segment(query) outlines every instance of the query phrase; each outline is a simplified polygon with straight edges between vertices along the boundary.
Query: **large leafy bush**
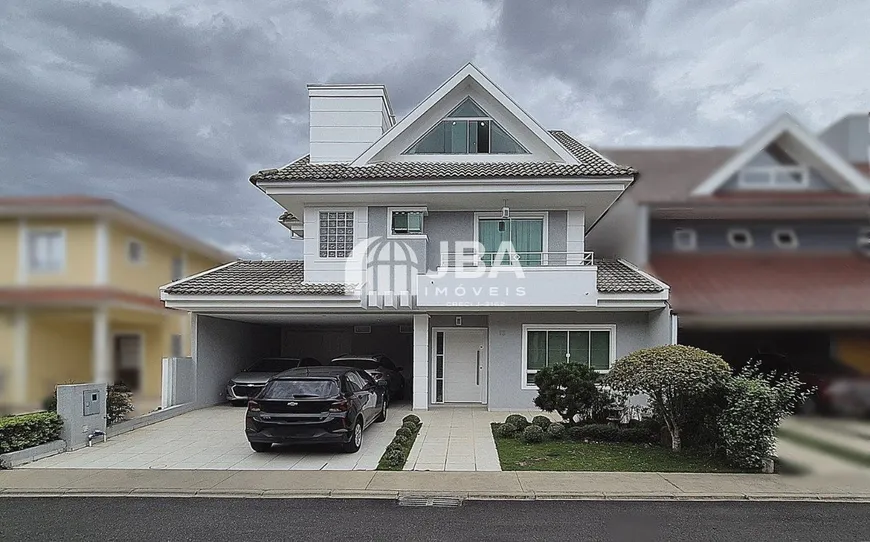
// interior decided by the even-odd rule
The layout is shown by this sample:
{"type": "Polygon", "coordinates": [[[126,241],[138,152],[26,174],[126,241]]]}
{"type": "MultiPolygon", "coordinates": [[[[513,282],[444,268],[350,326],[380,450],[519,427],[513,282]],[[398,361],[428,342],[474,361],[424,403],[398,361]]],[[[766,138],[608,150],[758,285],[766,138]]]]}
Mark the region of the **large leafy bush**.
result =
{"type": "Polygon", "coordinates": [[[619,359],[605,378],[605,382],[618,392],[626,394],[646,394],[662,418],[670,434],[672,450],[681,450],[682,419],[680,414],[684,412],[683,404],[694,397],[703,397],[712,390],[725,386],[731,375],[730,367],[721,357],[697,348],[683,345],[670,345],[639,350],[619,359]]]}
{"type": "Polygon", "coordinates": [[[610,403],[609,396],[596,385],[599,379],[599,374],[589,367],[575,363],[561,363],[549,366],[538,371],[535,376],[535,383],[538,388],[538,395],[534,400],[535,405],[545,411],[558,413],[566,423],[572,424],[582,420],[597,419],[601,417],[604,410],[610,403]]]}
{"type": "Polygon", "coordinates": [[[718,425],[728,461],[735,466],[743,468],[760,468],[764,459],[773,456],[775,449],[775,437],[777,429],[784,417],[793,412],[804,402],[812,390],[802,389],[802,384],[797,374],[791,373],[781,375],[761,373],[757,363],[750,363],[745,367],[728,383],[726,393],[727,405],[719,416],[718,425]]]}
{"type": "Polygon", "coordinates": [[[14,416],[0,417],[0,453],[6,453],[40,445],[60,438],[62,419],[55,412],[40,412],[36,413],[14,416]]]}

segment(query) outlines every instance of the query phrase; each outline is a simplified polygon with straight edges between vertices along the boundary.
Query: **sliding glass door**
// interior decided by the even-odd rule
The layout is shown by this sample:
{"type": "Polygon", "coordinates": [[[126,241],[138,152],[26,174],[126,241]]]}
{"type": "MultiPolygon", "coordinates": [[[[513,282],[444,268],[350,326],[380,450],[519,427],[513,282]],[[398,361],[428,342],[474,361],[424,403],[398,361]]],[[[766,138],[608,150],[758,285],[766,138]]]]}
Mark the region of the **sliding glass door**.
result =
{"type": "Polygon", "coordinates": [[[496,262],[496,256],[505,242],[511,243],[521,265],[526,266],[538,266],[542,264],[544,222],[542,218],[516,218],[512,219],[479,219],[479,241],[483,244],[484,250],[483,260],[486,265],[509,265],[509,251],[506,246],[500,261],[496,262]]]}

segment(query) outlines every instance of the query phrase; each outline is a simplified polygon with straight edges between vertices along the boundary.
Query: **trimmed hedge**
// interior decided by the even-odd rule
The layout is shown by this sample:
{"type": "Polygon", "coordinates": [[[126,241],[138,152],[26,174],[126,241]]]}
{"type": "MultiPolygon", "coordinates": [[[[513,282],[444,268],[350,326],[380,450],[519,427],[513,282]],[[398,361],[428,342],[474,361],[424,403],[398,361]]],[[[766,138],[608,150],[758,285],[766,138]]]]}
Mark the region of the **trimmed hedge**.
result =
{"type": "Polygon", "coordinates": [[[40,412],[31,414],[4,417],[0,418],[0,453],[6,453],[20,450],[36,446],[59,439],[62,426],[62,419],[54,412],[40,412]]]}
{"type": "Polygon", "coordinates": [[[544,439],[544,432],[539,426],[535,425],[529,425],[521,432],[519,436],[520,440],[526,443],[541,443],[544,439]]]}
{"type": "Polygon", "coordinates": [[[513,414],[506,417],[505,423],[509,423],[515,426],[520,431],[524,430],[530,423],[527,418],[522,415],[518,414],[513,414]]]}
{"type": "Polygon", "coordinates": [[[552,421],[547,417],[542,415],[534,416],[531,423],[538,426],[543,430],[546,431],[549,426],[551,425],[552,421]]]}
{"type": "Polygon", "coordinates": [[[495,428],[495,435],[504,438],[512,438],[517,434],[518,430],[516,426],[511,423],[503,423],[501,424],[497,424],[495,428]]]}
{"type": "Polygon", "coordinates": [[[546,432],[547,437],[552,440],[559,440],[565,437],[566,431],[564,424],[560,423],[552,423],[547,427],[546,432]]]}
{"type": "Polygon", "coordinates": [[[420,430],[422,423],[418,417],[414,415],[408,415],[403,418],[403,426],[396,430],[396,434],[391,442],[387,447],[378,464],[377,470],[385,470],[398,471],[402,470],[412,447],[420,430]]]}

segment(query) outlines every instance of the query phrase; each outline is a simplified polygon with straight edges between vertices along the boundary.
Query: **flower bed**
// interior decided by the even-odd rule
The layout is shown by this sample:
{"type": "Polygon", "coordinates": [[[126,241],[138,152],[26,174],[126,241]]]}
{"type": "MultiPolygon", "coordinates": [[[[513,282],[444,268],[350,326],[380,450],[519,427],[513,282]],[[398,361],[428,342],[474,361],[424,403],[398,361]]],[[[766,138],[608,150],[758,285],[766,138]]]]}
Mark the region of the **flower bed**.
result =
{"type": "Polygon", "coordinates": [[[411,414],[403,418],[403,425],[397,431],[392,441],[387,447],[378,464],[377,470],[382,470],[401,471],[405,464],[411,449],[422,426],[420,418],[415,415],[411,414]]]}

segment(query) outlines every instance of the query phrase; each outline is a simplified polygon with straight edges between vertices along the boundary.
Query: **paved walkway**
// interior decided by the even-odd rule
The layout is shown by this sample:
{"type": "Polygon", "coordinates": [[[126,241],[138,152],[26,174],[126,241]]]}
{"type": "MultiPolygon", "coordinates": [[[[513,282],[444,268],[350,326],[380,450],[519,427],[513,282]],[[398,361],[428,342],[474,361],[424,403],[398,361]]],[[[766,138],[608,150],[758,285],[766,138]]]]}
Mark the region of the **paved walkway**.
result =
{"type": "Polygon", "coordinates": [[[371,425],[364,433],[363,445],[357,453],[347,454],[331,446],[305,447],[273,447],[273,451],[265,453],[254,453],[244,436],[244,421],[245,409],[226,406],[212,407],[194,411],[111,438],[106,443],[98,442],[92,447],[53,456],[22,467],[32,469],[140,469],[227,470],[373,470],[401,423],[401,418],[410,411],[406,405],[395,405],[389,411],[387,422],[371,425]]]}
{"type": "Polygon", "coordinates": [[[804,477],[754,474],[588,473],[568,472],[375,472],[172,470],[15,469],[0,472],[0,496],[59,496],[63,495],[120,496],[324,497],[341,498],[395,498],[403,496],[448,496],[464,499],[598,499],[647,500],[833,500],[870,502],[870,477],[865,475],[804,477]]]}
{"type": "MultiPolygon", "coordinates": [[[[870,436],[865,436],[870,424],[860,421],[794,416],[784,420],[782,427],[794,433],[866,454],[870,451],[870,436]]],[[[785,437],[777,438],[777,456],[787,462],[793,464],[808,472],[821,475],[852,474],[862,474],[868,470],[865,466],[810,447],[785,437]]]]}
{"type": "MultiPolygon", "coordinates": [[[[501,471],[500,464],[490,424],[494,422],[503,422],[511,412],[489,412],[483,407],[435,407],[425,412],[415,412],[422,420],[423,426],[410,453],[404,469],[420,471],[501,471]]],[[[529,420],[536,415],[547,415],[553,419],[556,418],[540,411],[520,411],[514,412],[526,416],[529,420]]]]}

